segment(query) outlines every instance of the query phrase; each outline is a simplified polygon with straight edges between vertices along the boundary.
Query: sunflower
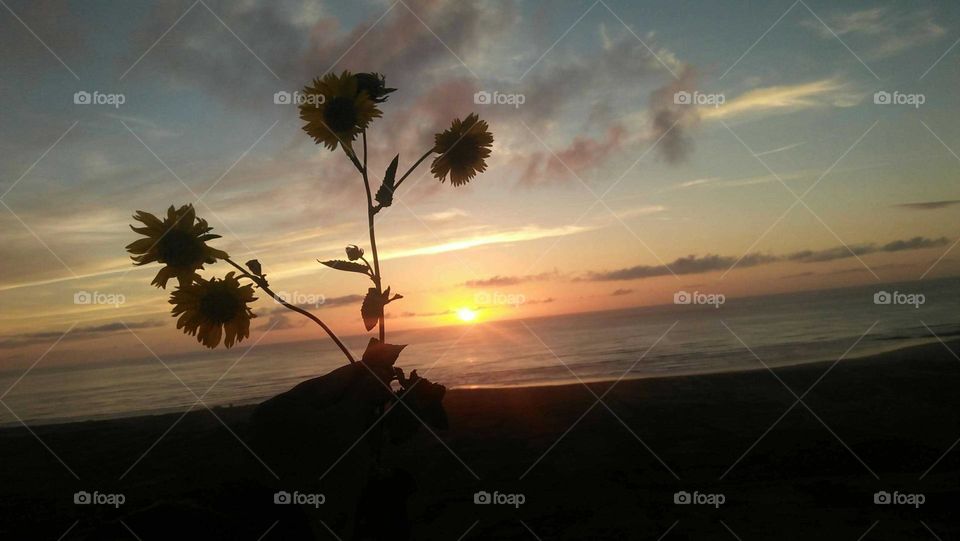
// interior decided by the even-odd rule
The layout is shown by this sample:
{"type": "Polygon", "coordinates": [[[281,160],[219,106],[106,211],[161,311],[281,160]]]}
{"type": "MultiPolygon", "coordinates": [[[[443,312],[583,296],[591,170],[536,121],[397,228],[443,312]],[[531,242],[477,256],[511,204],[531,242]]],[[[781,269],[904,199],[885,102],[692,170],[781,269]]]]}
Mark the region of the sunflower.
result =
{"type": "Polygon", "coordinates": [[[317,144],[322,143],[331,150],[335,150],[338,143],[352,151],[352,142],[356,137],[373,119],[382,116],[373,100],[367,93],[358,90],[358,79],[348,71],[344,71],[341,75],[329,74],[322,79],[315,79],[312,86],[304,87],[304,93],[315,98],[308,99],[299,105],[301,119],[305,121],[304,131],[313,138],[317,144]]]}
{"type": "Polygon", "coordinates": [[[490,148],[493,142],[493,136],[489,131],[487,121],[480,120],[476,114],[471,114],[465,120],[455,119],[449,129],[436,135],[434,151],[440,155],[432,162],[431,171],[436,178],[443,182],[448,174],[453,185],[458,186],[468,183],[477,173],[485,171],[486,167],[485,159],[490,156],[491,152],[490,148]]]}
{"type": "Polygon", "coordinates": [[[195,282],[181,286],[171,294],[170,303],[174,305],[172,312],[173,317],[178,317],[177,328],[192,336],[197,336],[197,341],[209,348],[215,348],[223,337],[224,344],[228,349],[249,336],[250,320],[255,317],[247,304],[256,300],[252,284],[241,286],[234,272],[230,272],[222,279],[213,278],[208,281],[198,277],[195,282]]]}
{"type": "Polygon", "coordinates": [[[154,278],[152,285],[165,288],[169,278],[176,277],[182,287],[192,281],[198,269],[202,269],[204,264],[213,264],[218,258],[223,259],[229,257],[227,253],[207,246],[206,242],[221,236],[209,233],[212,229],[205,220],[197,218],[193,205],[185,205],[177,209],[170,205],[165,219],[161,221],[156,215],[143,211],[137,211],[133,218],[142,223],[144,227],[130,226],[133,231],[146,237],[129,244],[126,248],[137,266],[156,261],[165,265],[154,278]]]}
{"type": "Polygon", "coordinates": [[[354,75],[357,80],[357,93],[366,92],[369,98],[376,103],[382,103],[386,101],[390,93],[397,90],[394,88],[387,88],[384,75],[375,73],[358,73],[354,75]]]}

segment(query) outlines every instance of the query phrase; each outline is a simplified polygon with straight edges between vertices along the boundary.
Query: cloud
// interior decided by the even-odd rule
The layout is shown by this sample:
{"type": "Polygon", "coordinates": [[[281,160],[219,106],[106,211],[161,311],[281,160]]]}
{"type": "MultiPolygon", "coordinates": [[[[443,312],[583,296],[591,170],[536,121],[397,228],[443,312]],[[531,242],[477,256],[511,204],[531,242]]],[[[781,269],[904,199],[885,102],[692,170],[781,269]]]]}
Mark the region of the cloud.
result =
{"type": "Polygon", "coordinates": [[[536,274],[525,275],[509,276],[497,275],[486,279],[470,280],[464,283],[464,286],[471,288],[498,287],[517,285],[524,283],[544,281],[558,278],[560,275],[558,271],[554,270],[555,271],[536,274]]]}
{"type": "Polygon", "coordinates": [[[881,252],[895,252],[943,246],[949,242],[946,237],[932,239],[918,236],[910,239],[893,241],[884,245],[866,244],[837,247],[825,250],[813,251],[808,250],[793,253],[784,257],[785,260],[809,263],[830,261],[858,256],[881,252]]]}
{"type": "MultiPolygon", "coordinates": [[[[679,258],[667,265],[660,265],[652,266],[642,265],[611,271],[591,272],[579,280],[594,281],[613,281],[643,279],[674,274],[676,275],[695,274],[719,270],[726,270],[735,264],[738,258],[731,256],[710,255],[701,256],[692,255],[679,258]]],[[[738,267],[749,267],[776,261],[777,257],[759,254],[749,254],[740,260],[738,267]]]]}
{"type": "Polygon", "coordinates": [[[488,245],[510,243],[573,235],[592,230],[597,228],[588,226],[570,225],[550,228],[544,228],[537,226],[528,226],[516,229],[477,235],[469,238],[436,244],[386,252],[381,256],[381,260],[424,255],[431,255],[463,250],[488,245]]]}
{"type": "Polygon", "coordinates": [[[942,200],[938,201],[921,202],[897,204],[892,207],[912,210],[918,210],[922,211],[931,210],[935,210],[949,207],[960,204],[960,200],[942,200]]]}
{"type": "Polygon", "coordinates": [[[892,56],[917,46],[940,39],[947,33],[946,29],[936,22],[933,14],[928,10],[920,9],[907,12],[894,12],[888,7],[875,7],[843,14],[838,14],[826,17],[827,28],[819,20],[807,19],[800,24],[814,31],[821,37],[828,40],[853,37],[863,41],[867,47],[866,56],[877,59],[892,56]]]}
{"type": "Polygon", "coordinates": [[[753,89],[727,101],[724,105],[717,107],[702,107],[698,109],[703,119],[722,120],[754,114],[769,113],[779,114],[823,107],[848,107],[857,104],[861,98],[860,94],[853,92],[848,85],[834,78],[830,78],[800,84],[771,86],[753,89]]]}
{"type": "Polygon", "coordinates": [[[696,74],[692,66],[684,66],[678,77],[652,92],[649,99],[648,114],[652,122],[651,139],[657,142],[657,151],[668,163],[675,164],[685,161],[692,149],[692,143],[688,131],[699,123],[699,115],[696,107],[676,103],[675,96],[679,91],[692,92],[695,88],[696,74]]]}
{"type": "Polygon", "coordinates": [[[584,171],[603,163],[612,155],[622,150],[626,137],[626,130],[621,124],[615,124],[608,129],[602,138],[595,138],[579,135],[575,137],[568,147],[555,151],[535,152],[528,156],[526,169],[521,179],[522,184],[531,185],[546,181],[552,181],[558,178],[568,178],[571,174],[580,175],[584,171]]]}
{"type": "Polygon", "coordinates": [[[447,210],[430,213],[420,216],[424,221],[442,223],[451,221],[456,219],[468,217],[470,215],[467,211],[457,208],[452,208],[447,210]]]}
{"type": "Polygon", "coordinates": [[[635,290],[631,289],[620,288],[615,290],[611,293],[611,296],[622,296],[627,295],[633,292],[635,290]]]}
{"type": "Polygon", "coordinates": [[[897,240],[881,245],[871,243],[847,247],[843,246],[822,250],[806,250],[784,255],[773,255],[756,253],[748,254],[739,259],[732,256],[723,256],[710,254],[702,256],[691,255],[679,258],[667,265],[642,265],[610,271],[590,272],[575,280],[596,281],[617,281],[643,279],[674,274],[678,275],[696,274],[729,269],[735,265],[740,268],[744,268],[780,262],[819,263],[876,253],[888,253],[936,247],[946,245],[949,241],[946,237],[932,238],[918,236],[909,239],[897,240]]]}
{"type": "MultiPolygon", "coordinates": [[[[167,321],[157,320],[152,321],[136,322],[131,323],[117,322],[93,326],[75,328],[64,337],[65,340],[76,339],[92,338],[120,332],[129,333],[128,329],[135,330],[149,329],[164,326],[167,321]]],[[[0,341],[3,344],[9,347],[15,347],[47,342],[51,343],[63,336],[63,331],[41,332],[29,333],[6,337],[0,341]]]]}

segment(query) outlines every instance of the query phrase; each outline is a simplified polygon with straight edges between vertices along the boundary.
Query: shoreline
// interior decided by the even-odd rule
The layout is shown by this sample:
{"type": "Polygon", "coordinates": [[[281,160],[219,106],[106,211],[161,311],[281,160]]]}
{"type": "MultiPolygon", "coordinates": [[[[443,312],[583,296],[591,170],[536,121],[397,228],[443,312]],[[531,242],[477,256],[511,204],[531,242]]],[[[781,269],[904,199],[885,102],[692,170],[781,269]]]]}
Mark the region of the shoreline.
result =
{"type": "MultiPolygon", "coordinates": [[[[628,375],[621,378],[613,377],[583,378],[577,380],[507,385],[481,385],[452,387],[448,389],[447,396],[473,391],[511,390],[578,387],[631,381],[651,381],[706,377],[733,374],[748,374],[758,372],[769,372],[763,365],[750,368],[736,368],[707,371],[649,375],[628,375]]],[[[181,407],[176,409],[136,412],[129,414],[105,414],[101,417],[81,419],[60,419],[24,421],[31,428],[53,429],[75,425],[84,425],[122,421],[133,422],[139,419],[151,419],[185,414],[181,407]]],[[[960,338],[947,339],[941,343],[939,339],[932,337],[928,339],[915,339],[923,342],[906,345],[895,345],[891,347],[846,357],[837,363],[866,362],[879,361],[887,356],[894,355],[898,356],[909,354],[911,350],[925,348],[935,344],[941,347],[956,345],[960,348],[960,338]]],[[[787,370],[799,367],[812,367],[834,363],[837,359],[820,359],[816,360],[791,362],[770,367],[775,371],[787,370]]],[[[248,413],[263,401],[221,405],[213,405],[209,408],[217,412],[232,411],[248,413]]],[[[0,434],[9,430],[23,429],[23,423],[15,422],[0,425],[0,434]]],[[[191,409],[189,413],[203,413],[205,408],[198,406],[191,409]]],[[[745,356],[750,356],[749,352],[745,351],[745,356]]]]}
{"type": "MultiPolygon", "coordinates": [[[[960,448],[952,449],[960,432],[960,340],[901,348],[871,356],[774,368],[775,376],[764,369],[685,376],[532,387],[450,390],[444,400],[451,428],[435,434],[422,429],[404,444],[387,444],[383,465],[406,468],[417,484],[407,506],[418,539],[457,539],[476,521],[470,539],[531,539],[528,528],[542,539],[602,539],[657,538],[679,521],[671,536],[702,539],[725,534],[720,519],[743,539],[856,539],[877,520],[877,538],[917,538],[921,520],[945,539],[960,536],[960,524],[952,520],[960,474],[960,448]],[[523,507],[477,506],[472,501],[478,491],[525,494],[523,507]],[[724,507],[677,506],[673,496],[680,491],[725,494],[724,507]],[[877,491],[925,494],[923,508],[875,505],[877,491]],[[798,522],[797,518],[815,514],[818,521],[798,522]]],[[[126,525],[142,538],[171,538],[186,520],[202,524],[205,539],[256,538],[279,520],[274,539],[323,539],[295,531],[294,508],[276,505],[248,480],[266,476],[255,442],[245,440],[253,405],[188,412],[0,430],[0,513],[0,533],[12,538],[57,538],[76,521],[70,539],[124,538],[126,525]],[[125,494],[126,504],[119,509],[73,504],[76,491],[125,494]]],[[[324,434],[322,452],[311,455],[310,464],[333,473],[317,487],[333,501],[353,501],[346,495],[362,446],[324,434]]],[[[347,526],[324,508],[320,513],[341,538],[347,526]]]]}

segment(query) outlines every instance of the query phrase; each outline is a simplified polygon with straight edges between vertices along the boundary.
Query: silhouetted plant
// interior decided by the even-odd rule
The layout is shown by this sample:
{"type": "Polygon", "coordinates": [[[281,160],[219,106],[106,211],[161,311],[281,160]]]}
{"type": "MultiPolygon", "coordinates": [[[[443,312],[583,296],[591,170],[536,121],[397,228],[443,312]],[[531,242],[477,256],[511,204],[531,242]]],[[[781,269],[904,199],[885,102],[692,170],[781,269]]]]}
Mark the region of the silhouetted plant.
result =
{"type": "Polygon", "coordinates": [[[371,189],[367,151],[367,129],[382,113],[379,108],[396,89],[386,87],[384,75],[376,73],[352,74],[346,71],[316,79],[304,89],[305,98],[299,106],[304,131],[317,143],[334,152],[339,147],[360,174],[365,192],[371,262],[366,258],[364,249],[354,243],[345,247],[346,259],[321,260],[322,264],[335,270],[363,275],[372,281],[359,310],[367,332],[378,326],[378,338],[371,338],[359,362],[331,329],[312,313],[287,301],[273,292],[259,260],[250,260],[243,267],[232,260],[227,253],[208,246],[207,242],[218,238],[204,220],[197,217],[193,206],[169,207],[165,220],[140,210],[133,217],[144,226],[131,228],[145,237],[126,246],[137,266],[155,262],[163,265],[151,284],[164,289],[170,278],[177,278],[178,285],[170,298],[177,327],[212,349],[222,343],[228,348],[249,337],[255,287],[289,309],[308,318],[321,327],[351,363],[362,363],[390,392],[378,411],[389,411],[388,424],[392,441],[403,441],[417,428],[419,419],[441,429],[448,423],[441,403],[446,388],[418,376],[415,370],[408,377],[394,364],[405,346],[385,343],[384,306],[404,298],[384,285],[376,240],[375,215],[393,204],[396,191],[418,166],[435,154],[430,171],[442,183],[449,176],[452,186],[462,186],[486,169],[486,159],[490,156],[493,139],[487,124],[475,114],[453,121],[449,129],[435,135],[434,144],[397,179],[399,154],[392,159],[375,194],[371,189]],[[204,279],[196,272],[220,260],[237,269],[222,278],[204,279]],[[399,391],[390,391],[393,380],[399,384],[399,391]],[[354,147],[359,140],[362,152],[359,156],[354,147]]]}

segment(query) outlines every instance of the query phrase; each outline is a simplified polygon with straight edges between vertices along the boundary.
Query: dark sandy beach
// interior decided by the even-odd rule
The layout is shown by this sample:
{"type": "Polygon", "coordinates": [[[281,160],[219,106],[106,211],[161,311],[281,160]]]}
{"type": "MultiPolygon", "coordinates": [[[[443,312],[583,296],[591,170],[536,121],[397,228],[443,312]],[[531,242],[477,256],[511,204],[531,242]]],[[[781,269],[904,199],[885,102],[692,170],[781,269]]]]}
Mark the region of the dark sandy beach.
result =
{"type": "MultiPolygon", "coordinates": [[[[776,377],[767,370],[622,382],[567,386],[449,391],[445,401],[451,427],[437,438],[423,429],[406,445],[386,447],[385,463],[404,464],[418,484],[408,503],[415,539],[639,539],[957,539],[960,533],[956,512],[960,487],[960,446],[948,452],[960,436],[960,361],[939,342],[861,359],[776,369],[776,377]],[[475,492],[523,495],[523,505],[474,504],[475,492]],[[702,497],[722,495],[722,505],[674,504],[678,490],[702,497]],[[874,504],[877,491],[887,491],[894,498],[922,494],[922,505],[874,504]],[[778,377],[804,400],[800,404],[778,377]]],[[[180,414],[61,425],[6,429],[0,435],[0,539],[310,539],[296,506],[263,506],[273,492],[257,484],[267,470],[231,432],[243,438],[252,407],[215,409],[230,431],[203,408],[188,414],[144,455],[178,418],[180,414]],[[123,506],[74,505],[74,493],[124,494],[123,506]]],[[[332,455],[341,456],[348,448],[331,439],[332,455]]],[[[339,488],[328,482],[323,489],[328,498],[336,498],[339,488]]],[[[342,537],[341,524],[332,516],[324,521],[342,537]]],[[[352,467],[349,456],[333,469],[352,467]]]]}

